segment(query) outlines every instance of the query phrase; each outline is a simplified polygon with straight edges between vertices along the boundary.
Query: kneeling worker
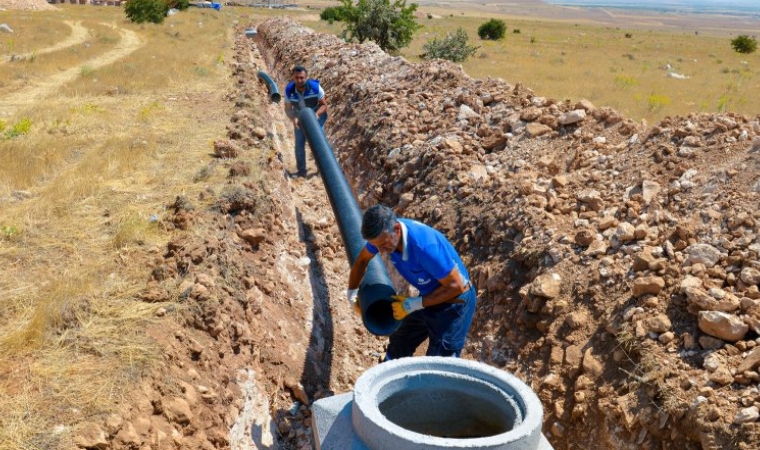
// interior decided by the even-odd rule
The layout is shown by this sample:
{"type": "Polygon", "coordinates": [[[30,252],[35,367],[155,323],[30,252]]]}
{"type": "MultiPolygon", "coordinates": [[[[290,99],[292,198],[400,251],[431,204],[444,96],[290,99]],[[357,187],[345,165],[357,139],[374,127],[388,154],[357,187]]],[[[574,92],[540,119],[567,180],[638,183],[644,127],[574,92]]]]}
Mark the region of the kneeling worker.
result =
{"type": "Polygon", "coordinates": [[[429,337],[427,356],[460,356],[471,325],[476,303],[476,293],[463,262],[454,248],[442,233],[426,225],[410,219],[399,219],[390,208],[376,204],[364,213],[361,230],[363,238],[368,241],[351,268],[348,285],[347,296],[350,304],[358,310],[357,299],[359,286],[371,259],[379,252],[390,255],[391,262],[397,270],[408,282],[419,290],[419,297],[394,296],[393,311],[394,319],[403,321],[398,328],[390,337],[385,360],[412,356],[419,345],[429,337]]]}

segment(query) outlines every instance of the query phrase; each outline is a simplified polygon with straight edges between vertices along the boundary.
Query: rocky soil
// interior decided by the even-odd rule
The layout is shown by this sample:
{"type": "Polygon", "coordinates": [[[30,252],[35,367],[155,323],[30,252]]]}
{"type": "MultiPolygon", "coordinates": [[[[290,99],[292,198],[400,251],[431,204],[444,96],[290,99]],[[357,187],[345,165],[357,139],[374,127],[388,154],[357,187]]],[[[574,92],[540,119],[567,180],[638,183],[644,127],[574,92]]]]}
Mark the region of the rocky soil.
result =
{"type": "Polygon", "coordinates": [[[284,81],[292,64],[304,63],[325,88],[332,107],[327,133],[363,208],[379,201],[444,231],[464,255],[479,289],[480,302],[467,356],[517,373],[538,392],[546,408],[544,431],[557,449],[661,448],[744,449],[759,448],[760,284],[760,118],[726,114],[700,114],[669,118],[658,124],[637,123],[610,109],[587,102],[545,98],[526,87],[492,79],[472,80],[456,65],[439,61],[415,65],[388,55],[373,44],[348,45],[334,36],[317,34],[286,18],[259,25],[259,44],[273,73],[284,81]]]}
{"type": "Polygon", "coordinates": [[[74,440],[80,448],[157,449],[313,449],[309,404],[318,398],[351,390],[355,379],[381,356],[384,341],[369,335],[343,299],[348,267],[331,208],[312,163],[309,178],[293,178],[292,134],[279,105],[268,104],[265,86],[257,81],[256,72],[264,68],[284,86],[290,65],[304,62],[325,87],[331,107],[326,131],[363,208],[380,201],[445,232],[463,255],[479,290],[479,306],[465,356],[511,371],[531,385],[545,405],[545,433],[556,449],[754,449],[760,447],[760,290],[760,210],[760,119],[727,114],[675,117],[653,125],[634,122],[612,110],[582,101],[561,101],[541,97],[523,85],[468,78],[457,65],[439,61],[416,65],[385,54],[373,44],[349,45],[332,36],[316,34],[285,18],[258,24],[259,38],[250,41],[237,29],[236,58],[230,65],[234,87],[227,96],[232,112],[226,138],[214,142],[214,154],[198,176],[220,170],[228,175],[222,183],[210,183],[200,198],[177,197],[162,220],[176,235],[166,249],[155,249],[151,278],[140,296],[145,302],[167,302],[149,333],[163,346],[163,362],[117,413],[79,425],[74,440]]]}

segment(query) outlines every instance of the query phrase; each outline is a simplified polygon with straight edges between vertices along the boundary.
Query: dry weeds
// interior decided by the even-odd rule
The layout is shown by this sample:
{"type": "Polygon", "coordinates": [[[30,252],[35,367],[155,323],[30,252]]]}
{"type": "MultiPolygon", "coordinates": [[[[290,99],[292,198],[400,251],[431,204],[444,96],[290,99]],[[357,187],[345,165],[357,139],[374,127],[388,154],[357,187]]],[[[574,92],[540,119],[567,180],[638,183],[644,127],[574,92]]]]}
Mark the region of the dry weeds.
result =
{"type": "MultiPolygon", "coordinates": [[[[63,6],[66,20],[80,21],[89,31],[91,45],[54,51],[32,59],[0,65],[0,102],[19,82],[17,64],[42,79],[56,71],[82,67],[77,79],[59,88],[56,94],[18,107],[15,115],[3,117],[6,128],[26,117],[31,125],[26,133],[3,138],[0,169],[0,303],[0,448],[53,448],[69,446],[70,425],[112,411],[134,382],[159,359],[160,352],[143,331],[160,307],[175,308],[179,305],[142,303],[135,296],[145,286],[155,254],[170,238],[162,220],[165,208],[180,192],[195,200],[205,185],[192,181],[199,167],[208,160],[212,141],[222,134],[230,113],[219,106],[229,70],[222,64],[230,53],[230,24],[236,11],[190,11],[171,17],[161,26],[136,26],[124,21],[122,9],[63,6]],[[87,70],[82,64],[120,44],[120,27],[135,31],[146,45],[123,59],[99,69],[87,70]]],[[[42,12],[24,18],[29,27],[51,26],[52,30],[71,30],[51,14],[42,12]]],[[[25,50],[43,49],[66,37],[58,33],[54,40],[24,40],[25,50]]]]}
{"type": "MultiPolygon", "coordinates": [[[[634,120],[647,119],[651,124],[669,116],[700,112],[712,113],[733,111],[754,116],[760,109],[760,98],[755,94],[760,86],[760,64],[755,56],[735,53],[730,46],[730,37],[686,30],[674,31],[609,27],[577,22],[518,18],[480,12],[469,12],[463,15],[464,6],[459,10],[422,7],[422,12],[433,11],[438,18],[417,20],[424,27],[417,32],[410,47],[403,49],[401,55],[413,62],[421,61],[422,47],[428,40],[463,27],[469,35],[471,43],[480,47],[478,54],[461,64],[465,71],[474,78],[500,78],[511,84],[519,83],[534,90],[537,95],[556,99],[589,100],[598,106],[610,106],[634,120]],[[492,17],[502,18],[507,24],[507,34],[501,41],[482,41],[477,34],[478,26],[492,17]],[[669,77],[669,72],[689,77],[685,79],[669,77]]],[[[341,24],[311,21],[303,23],[321,32],[340,33],[341,24]]]]}

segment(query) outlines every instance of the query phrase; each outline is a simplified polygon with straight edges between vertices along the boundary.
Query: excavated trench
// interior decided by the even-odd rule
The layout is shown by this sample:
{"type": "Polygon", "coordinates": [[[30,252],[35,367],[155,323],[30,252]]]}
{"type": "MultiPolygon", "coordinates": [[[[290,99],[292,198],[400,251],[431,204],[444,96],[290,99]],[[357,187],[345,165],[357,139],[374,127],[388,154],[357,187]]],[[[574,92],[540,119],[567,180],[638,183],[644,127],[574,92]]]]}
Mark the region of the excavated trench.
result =
{"type": "Polygon", "coordinates": [[[531,385],[546,407],[544,431],[555,448],[754,448],[760,443],[756,411],[760,403],[758,391],[759,274],[758,197],[760,190],[760,119],[729,114],[669,118],[651,128],[584,100],[574,103],[543,98],[523,86],[492,79],[473,80],[451,63],[436,61],[414,65],[386,54],[373,44],[347,44],[334,36],[317,34],[285,18],[259,23],[257,43],[272,74],[284,84],[292,64],[305,64],[324,86],[331,104],[327,135],[363,209],[379,201],[445,232],[464,256],[479,289],[480,300],[466,356],[511,371],[531,385]]]}
{"type": "Polygon", "coordinates": [[[176,300],[178,305],[164,312],[175,319],[148,331],[165,347],[165,366],[136,394],[129,409],[99,425],[113,448],[160,448],[313,449],[311,402],[352,390],[357,378],[382,355],[385,340],[370,335],[344,300],[348,266],[337,225],[312,160],[306,178],[293,178],[292,132],[279,104],[269,104],[266,88],[256,77],[264,69],[283,87],[292,64],[305,64],[325,88],[331,107],[325,132],[362,208],[381,202],[446,233],[463,257],[478,288],[479,304],[464,356],[512,373],[534,389],[544,407],[543,432],[556,449],[751,449],[760,447],[758,372],[760,365],[760,229],[760,117],[696,114],[648,126],[582,100],[576,103],[543,98],[524,86],[491,79],[473,80],[451,63],[436,61],[413,65],[370,44],[346,44],[335,36],[316,34],[287,18],[244,25],[257,28],[257,38],[246,38],[243,26],[236,30],[235,59],[231,65],[234,88],[226,98],[234,105],[227,138],[214,142],[215,158],[201,173],[227,171],[224,181],[210,185],[199,198],[178,197],[166,222],[179,232],[154,266],[144,301],[176,300]]]}

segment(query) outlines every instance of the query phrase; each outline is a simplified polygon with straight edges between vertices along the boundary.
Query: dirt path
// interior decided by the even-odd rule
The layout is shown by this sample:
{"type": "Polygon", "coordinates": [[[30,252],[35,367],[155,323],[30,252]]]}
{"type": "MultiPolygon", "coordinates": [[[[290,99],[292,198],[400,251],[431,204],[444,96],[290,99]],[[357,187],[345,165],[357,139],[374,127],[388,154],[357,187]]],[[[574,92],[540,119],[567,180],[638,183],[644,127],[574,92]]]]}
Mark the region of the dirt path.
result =
{"type": "MultiPolygon", "coordinates": [[[[33,105],[41,99],[49,96],[56,92],[61,86],[77,78],[81,73],[81,65],[66,70],[58,74],[39,81],[32,86],[18,91],[0,100],[0,110],[7,115],[13,114],[20,109],[33,105]]],[[[89,60],[83,65],[95,70],[113,63],[118,60],[125,57],[141,47],[144,43],[135,32],[125,29],[118,29],[122,39],[112,50],[89,60]]]]}
{"type": "Polygon", "coordinates": [[[64,21],[71,29],[71,34],[66,39],[55,44],[49,47],[19,55],[12,55],[6,58],[0,59],[0,64],[10,62],[13,57],[23,59],[33,56],[37,56],[49,53],[70,47],[84,42],[88,38],[89,34],[88,29],[82,26],[80,22],[64,21]]]}

